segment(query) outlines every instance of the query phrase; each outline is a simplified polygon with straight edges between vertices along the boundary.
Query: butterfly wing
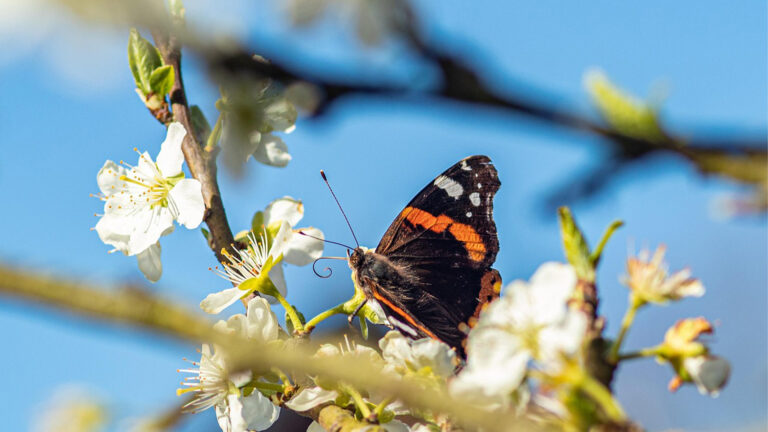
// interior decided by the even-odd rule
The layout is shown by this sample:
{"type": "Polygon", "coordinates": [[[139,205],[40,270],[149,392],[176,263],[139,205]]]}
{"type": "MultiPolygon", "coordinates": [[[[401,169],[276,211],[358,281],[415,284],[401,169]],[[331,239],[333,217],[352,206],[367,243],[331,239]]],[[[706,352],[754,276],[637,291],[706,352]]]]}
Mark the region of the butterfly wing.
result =
{"type": "Polygon", "coordinates": [[[491,268],[499,248],[496,227],[493,217],[493,198],[500,185],[497,173],[488,156],[473,156],[462,160],[444,172],[419,192],[393,222],[377,247],[376,252],[383,255],[410,275],[413,282],[408,286],[395,286],[381,287],[381,296],[388,296],[398,303],[396,308],[384,307],[386,311],[402,319],[414,319],[432,335],[418,329],[419,336],[434,336],[459,349],[464,336],[458,327],[477,313],[482,305],[498,295],[500,280],[498,273],[491,268]]]}

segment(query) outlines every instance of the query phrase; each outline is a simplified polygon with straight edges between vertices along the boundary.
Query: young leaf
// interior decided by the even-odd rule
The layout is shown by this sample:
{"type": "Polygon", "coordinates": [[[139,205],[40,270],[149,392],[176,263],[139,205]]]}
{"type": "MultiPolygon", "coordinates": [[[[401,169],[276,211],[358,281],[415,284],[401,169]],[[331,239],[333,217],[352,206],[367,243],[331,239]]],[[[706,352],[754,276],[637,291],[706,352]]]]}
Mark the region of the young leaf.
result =
{"type": "Polygon", "coordinates": [[[200,141],[201,142],[206,142],[211,131],[210,125],[201,109],[196,105],[192,105],[190,108],[190,118],[192,126],[200,141]]]}
{"type": "Polygon", "coordinates": [[[595,276],[593,263],[587,242],[581,231],[577,225],[570,211],[567,207],[560,207],[558,210],[559,219],[561,227],[561,233],[566,257],[568,261],[573,267],[579,279],[589,282],[594,282],[595,276]]]}
{"type": "Polygon", "coordinates": [[[172,90],[175,80],[174,69],[172,65],[165,65],[157,68],[152,72],[149,78],[149,82],[150,90],[156,95],[162,98],[172,90]]]}
{"type": "Polygon", "coordinates": [[[128,47],[128,59],[130,68],[137,88],[145,95],[151,92],[150,77],[153,71],[163,65],[162,59],[159,52],[147,39],[143,38],[137,30],[133,28],[130,31],[128,47]]]}

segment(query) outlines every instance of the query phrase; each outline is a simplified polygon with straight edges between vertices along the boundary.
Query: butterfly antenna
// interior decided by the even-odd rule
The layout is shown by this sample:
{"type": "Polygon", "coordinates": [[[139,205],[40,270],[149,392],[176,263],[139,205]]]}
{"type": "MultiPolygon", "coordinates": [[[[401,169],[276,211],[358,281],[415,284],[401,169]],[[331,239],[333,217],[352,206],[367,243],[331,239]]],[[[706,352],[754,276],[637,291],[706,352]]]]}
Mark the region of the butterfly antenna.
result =
{"type": "Polygon", "coordinates": [[[345,244],[338,242],[328,240],[311,235],[306,233],[302,231],[298,231],[298,234],[311,238],[316,240],[341,246],[351,250],[354,249],[354,248],[345,244]]]}
{"type": "Polygon", "coordinates": [[[316,264],[317,264],[319,260],[324,259],[343,260],[347,261],[347,258],[343,257],[320,257],[313,262],[313,271],[318,277],[323,278],[327,278],[331,277],[332,273],[332,269],[329,267],[325,267],[322,272],[327,272],[326,276],[322,274],[316,269],[316,264]]]}
{"type": "Polygon", "coordinates": [[[321,170],[320,173],[323,179],[330,191],[340,210],[349,228],[358,248],[360,246],[353,229],[352,228],[348,218],[343,209],[337,197],[331,187],[323,170],[321,170]]]}

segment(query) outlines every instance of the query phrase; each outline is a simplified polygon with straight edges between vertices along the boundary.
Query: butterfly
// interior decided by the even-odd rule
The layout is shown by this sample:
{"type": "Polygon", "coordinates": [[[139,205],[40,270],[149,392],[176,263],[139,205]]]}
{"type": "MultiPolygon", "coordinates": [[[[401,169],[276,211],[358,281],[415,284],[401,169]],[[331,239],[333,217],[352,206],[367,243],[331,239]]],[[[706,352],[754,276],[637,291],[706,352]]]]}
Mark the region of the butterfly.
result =
{"type": "Polygon", "coordinates": [[[496,225],[493,219],[493,198],[500,186],[497,172],[488,156],[477,155],[463,159],[438,176],[418,193],[394,220],[374,250],[357,247],[349,254],[348,265],[352,269],[354,280],[365,293],[367,301],[376,301],[382,308],[390,324],[404,335],[414,339],[428,337],[444,342],[463,355],[462,345],[469,327],[486,304],[498,297],[501,285],[500,274],[492,267],[499,249],[496,225]]]}

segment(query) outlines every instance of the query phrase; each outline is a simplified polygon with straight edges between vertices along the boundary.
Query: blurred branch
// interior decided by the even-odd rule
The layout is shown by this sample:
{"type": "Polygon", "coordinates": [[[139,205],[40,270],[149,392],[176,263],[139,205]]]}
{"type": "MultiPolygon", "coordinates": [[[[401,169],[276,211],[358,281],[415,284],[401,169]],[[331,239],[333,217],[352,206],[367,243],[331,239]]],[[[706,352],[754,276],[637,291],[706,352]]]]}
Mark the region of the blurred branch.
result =
{"type": "MultiPolygon", "coordinates": [[[[107,291],[75,281],[52,276],[41,276],[32,272],[20,271],[0,262],[0,294],[49,305],[67,311],[108,321],[124,323],[195,343],[215,343],[230,355],[235,365],[232,370],[268,370],[273,367],[347,383],[362,389],[373,390],[400,400],[410,407],[437,413],[447,413],[461,425],[491,431],[532,430],[532,423],[508,413],[495,413],[491,417],[487,411],[475,408],[466,400],[451,398],[446,394],[402,380],[395,380],[358,358],[316,358],[312,349],[306,344],[289,344],[285,349],[215,330],[207,319],[134,287],[127,286],[119,290],[107,291]]],[[[314,418],[337,418],[337,411],[324,413],[325,409],[313,413],[314,418]]]]}
{"type": "MultiPolygon", "coordinates": [[[[765,137],[753,138],[738,137],[717,139],[702,136],[687,138],[688,134],[667,131],[652,137],[633,136],[583,114],[567,110],[506,89],[501,90],[488,83],[480,72],[490,68],[486,65],[481,67],[468,61],[470,49],[456,50],[430,41],[423,34],[420,23],[406,1],[394,2],[401,8],[394,35],[404,40],[422,63],[431,66],[440,77],[433,86],[397,84],[380,78],[363,80],[346,76],[328,76],[318,72],[324,65],[301,67],[290,66],[286,60],[301,57],[281,46],[279,53],[265,44],[247,48],[222,35],[206,37],[197,30],[177,27],[173,30],[176,40],[184,40],[184,46],[199,55],[209,67],[214,79],[220,84],[244,78],[257,79],[270,78],[288,87],[294,84],[309,84],[318,98],[314,104],[313,117],[320,117],[345,98],[363,96],[384,98],[407,102],[424,102],[457,103],[472,107],[481,106],[534,120],[546,126],[587,133],[603,139],[610,149],[608,155],[594,170],[569,183],[570,194],[559,194],[560,199],[572,195],[587,195],[599,191],[609,179],[631,164],[653,154],[669,154],[683,158],[704,175],[714,175],[751,186],[755,193],[754,204],[764,211],[768,206],[768,173],[766,169],[768,142],[765,137]],[[253,57],[255,52],[271,61],[265,62],[253,57]]],[[[158,3],[150,0],[137,0],[130,5],[114,0],[99,2],[92,0],[58,0],[86,19],[120,25],[141,25],[151,28],[170,28],[167,21],[159,19],[158,3]]],[[[518,85],[530,94],[532,86],[518,85]]],[[[183,92],[177,95],[177,102],[183,102],[183,92]]],[[[505,82],[517,82],[509,77],[505,82]]]]}
{"type": "Polygon", "coordinates": [[[414,15],[408,10],[405,15],[409,17],[402,29],[402,35],[421,59],[439,72],[440,79],[437,85],[427,89],[389,84],[385,82],[363,82],[322,76],[314,72],[318,68],[314,67],[304,69],[288,66],[276,59],[299,57],[294,54],[282,52],[280,56],[271,56],[262,45],[257,48],[259,53],[271,58],[271,63],[260,62],[253,59],[249,50],[218,52],[201,52],[211,66],[215,76],[224,73],[222,79],[247,75],[272,78],[286,85],[302,82],[311,84],[317,89],[320,97],[313,115],[321,116],[338,102],[349,96],[371,96],[391,98],[406,101],[420,101],[457,102],[462,104],[488,107],[528,118],[550,126],[588,133],[602,138],[610,147],[610,154],[604,161],[604,167],[599,167],[591,174],[587,174],[587,182],[577,182],[574,189],[579,196],[589,195],[599,190],[609,178],[633,162],[642,160],[650,154],[665,153],[680,156],[696,167],[701,174],[720,176],[756,187],[757,192],[762,194],[768,183],[766,168],[766,139],[731,138],[718,140],[704,137],[683,138],[683,134],[666,132],[652,137],[633,136],[579,114],[514,93],[497,89],[486,82],[478,71],[485,69],[469,63],[465,52],[455,52],[426,40],[422,35],[414,15]]]}

